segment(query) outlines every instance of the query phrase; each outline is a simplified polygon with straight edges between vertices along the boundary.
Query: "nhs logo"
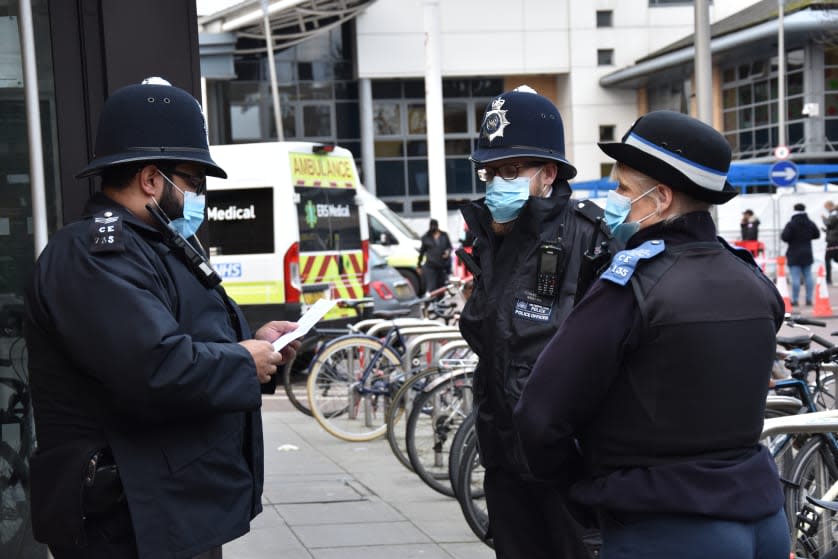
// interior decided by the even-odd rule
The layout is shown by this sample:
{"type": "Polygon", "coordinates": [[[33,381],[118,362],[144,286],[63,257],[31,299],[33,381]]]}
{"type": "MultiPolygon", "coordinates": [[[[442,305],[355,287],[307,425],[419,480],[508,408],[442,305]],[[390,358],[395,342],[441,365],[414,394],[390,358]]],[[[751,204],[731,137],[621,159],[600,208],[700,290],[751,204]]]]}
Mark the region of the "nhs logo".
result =
{"type": "Polygon", "coordinates": [[[231,278],[240,278],[242,275],[242,267],[241,263],[235,262],[230,262],[226,263],[217,263],[212,266],[218,274],[224,279],[231,278]]]}

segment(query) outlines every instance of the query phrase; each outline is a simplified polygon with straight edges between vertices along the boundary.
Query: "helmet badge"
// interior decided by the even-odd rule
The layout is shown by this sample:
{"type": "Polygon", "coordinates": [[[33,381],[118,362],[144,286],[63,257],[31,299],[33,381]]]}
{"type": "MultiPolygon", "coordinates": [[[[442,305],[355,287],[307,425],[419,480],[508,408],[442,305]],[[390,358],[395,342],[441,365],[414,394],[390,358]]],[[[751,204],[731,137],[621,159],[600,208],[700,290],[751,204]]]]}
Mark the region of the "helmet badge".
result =
{"type": "Polygon", "coordinates": [[[497,137],[503,137],[504,128],[510,123],[506,117],[507,110],[501,110],[505,102],[505,99],[499,98],[492,101],[492,110],[486,112],[483,123],[483,129],[482,133],[491,143],[497,137]]]}

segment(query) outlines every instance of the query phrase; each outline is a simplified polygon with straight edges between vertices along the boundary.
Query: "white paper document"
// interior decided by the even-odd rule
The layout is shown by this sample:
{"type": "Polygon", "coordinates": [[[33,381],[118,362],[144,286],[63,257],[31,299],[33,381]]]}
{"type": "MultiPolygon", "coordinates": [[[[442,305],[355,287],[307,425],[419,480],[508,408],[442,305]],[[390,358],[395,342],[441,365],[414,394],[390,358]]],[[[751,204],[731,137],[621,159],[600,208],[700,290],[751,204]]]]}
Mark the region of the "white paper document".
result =
{"type": "Polygon", "coordinates": [[[307,312],[301,316],[297,322],[298,326],[296,329],[283,335],[275,341],[273,343],[275,351],[279,351],[292,341],[303,336],[326,314],[337,304],[337,300],[325,299],[320,299],[310,306],[307,312]]]}

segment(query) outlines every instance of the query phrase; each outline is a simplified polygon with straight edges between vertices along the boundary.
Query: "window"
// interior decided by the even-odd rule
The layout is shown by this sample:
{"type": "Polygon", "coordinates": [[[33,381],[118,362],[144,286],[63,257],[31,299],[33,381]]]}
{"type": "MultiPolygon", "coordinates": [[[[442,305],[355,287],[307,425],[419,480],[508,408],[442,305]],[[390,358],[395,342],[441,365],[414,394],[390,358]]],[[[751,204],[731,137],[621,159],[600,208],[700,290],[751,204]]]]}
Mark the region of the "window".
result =
{"type": "Polygon", "coordinates": [[[613,11],[609,10],[598,10],[596,13],[596,28],[608,28],[613,27],[613,11]]]}
{"type": "Polygon", "coordinates": [[[613,141],[615,136],[615,125],[599,125],[599,141],[613,141]]]}
{"type": "MultiPolygon", "coordinates": [[[[722,99],[724,134],[731,146],[734,159],[745,159],[770,155],[779,142],[779,134],[777,126],[777,57],[742,60],[731,66],[723,69],[722,99]]],[[[803,123],[807,117],[802,112],[804,98],[804,52],[799,49],[788,52],[786,80],[787,109],[786,124],[787,128],[786,141],[793,152],[803,150],[803,123]]]]}
{"type": "MultiPolygon", "coordinates": [[[[424,101],[424,80],[372,80],[376,168],[376,194],[392,207],[403,207],[405,216],[427,211],[429,182],[428,169],[426,113],[424,101]]],[[[503,91],[502,79],[443,79],[444,106],[445,169],[449,203],[453,205],[472,199],[482,194],[484,186],[476,177],[469,157],[476,144],[484,111],[491,98],[503,91]]]]}
{"type": "Polygon", "coordinates": [[[597,49],[597,60],[598,66],[605,66],[613,64],[614,49],[597,49]]]}

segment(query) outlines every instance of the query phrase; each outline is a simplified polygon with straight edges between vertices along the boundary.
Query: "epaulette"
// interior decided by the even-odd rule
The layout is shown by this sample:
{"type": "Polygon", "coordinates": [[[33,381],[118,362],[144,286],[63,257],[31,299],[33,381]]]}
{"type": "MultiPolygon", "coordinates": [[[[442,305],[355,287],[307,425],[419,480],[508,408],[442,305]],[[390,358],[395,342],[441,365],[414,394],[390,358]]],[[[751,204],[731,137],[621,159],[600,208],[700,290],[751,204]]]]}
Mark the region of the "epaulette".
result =
{"type": "Polygon", "coordinates": [[[644,243],[633,249],[620,251],[616,254],[608,268],[601,276],[602,279],[624,286],[628,283],[635,270],[638,263],[642,260],[646,260],[651,259],[665,251],[665,243],[663,240],[655,239],[644,242],[644,243]]]}
{"type": "Polygon", "coordinates": [[[123,223],[119,215],[110,210],[105,210],[93,216],[94,217],[89,229],[90,237],[89,251],[92,253],[111,252],[125,252],[125,247],[123,233],[123,223]]]}
{"type": "Polygon", "coordinates": [[[611,232],[607,225],[604,222],[604,210],[595,203],[587,199],[586,200],[574,201],[573,204],[574,211],[579,214],[587,220],[595,224],[599,222],[601,231],[605,233],[607,238],[611,238],[611,232]]]}
{"type": "Polygon", "coordinates": [[[729,244],[726,240],[721,237],[717,237],[718,241],[730,252],[736,256],[740,259],[753,266],[758,266],[751,252],[743,247],[733,246],[729,244]]]}

